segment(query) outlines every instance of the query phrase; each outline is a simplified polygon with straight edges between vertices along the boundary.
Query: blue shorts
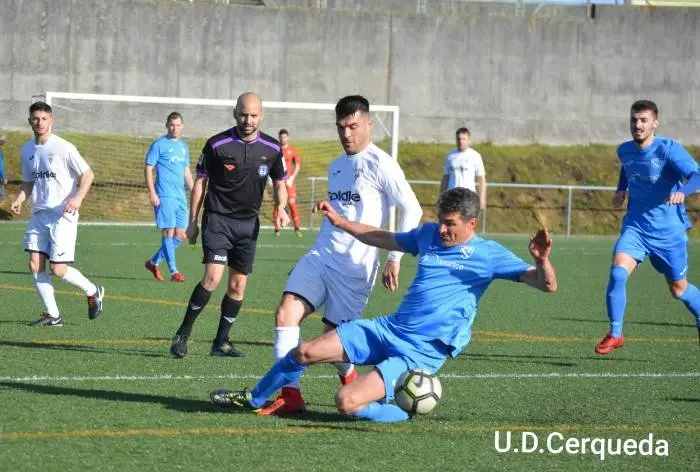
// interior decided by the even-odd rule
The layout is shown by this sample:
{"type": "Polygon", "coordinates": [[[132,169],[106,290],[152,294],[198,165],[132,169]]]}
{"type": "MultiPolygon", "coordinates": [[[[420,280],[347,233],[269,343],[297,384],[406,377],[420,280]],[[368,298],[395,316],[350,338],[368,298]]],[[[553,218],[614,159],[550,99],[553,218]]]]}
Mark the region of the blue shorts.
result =
{"type": "Polygon", "coordinates": [[[155,218],[158,229],[174,229],[176,228],[183,229],[187,228],[189,215],[187,204],[186,200],[174,197],[161,197],[159,206],[155,210],[155,218]]]}
{"type": "Polygon", "coordinates": [[[647,255],[654,269],[665,276],[669,281],[676,281],[684,279],[687,275],[688,269],[688,255],[687,246],[688,238],[686,233],[682,233],[682,236],[662,239],[650,237],[632,227],[623,227],[622,232],[615,245],[613,253],[624,253],[635,259],[638,263],[642,263],[647,255]]]}
{"type": "Polygon", "coordinates": [[[443,365],[447,357],[447,349],[442,349],[440,342],[431,342],[418,339],[407,340],[403,337],[397,336],[396,330],[388,321],[391,317],[378,317],[380,318],[354,320],[339,325],[336,329],[345,352],[350,362],[357,365],[374,365],[381,375],[385,386],[386,402],[393,401],[395,383],[400,375],[410,368],[421,368],[435,374],[443,365]]]}

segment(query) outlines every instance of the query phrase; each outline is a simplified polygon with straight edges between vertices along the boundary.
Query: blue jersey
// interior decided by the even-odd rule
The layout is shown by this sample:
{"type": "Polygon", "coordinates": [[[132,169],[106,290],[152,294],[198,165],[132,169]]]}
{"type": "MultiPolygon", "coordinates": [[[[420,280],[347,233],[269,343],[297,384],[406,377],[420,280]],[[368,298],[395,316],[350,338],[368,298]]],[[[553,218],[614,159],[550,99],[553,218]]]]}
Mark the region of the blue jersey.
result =
{"type": "Polygon", "coordinates": [[[620,145],[617,151],[628,186],[628,208],[622,225],[635,227],[648,236],[661,237],[671,236],[690,228],[691,224],[685,210],[685,205],[670,205],[665,203],[670,194],[679,190],[685,179],[698,170],[698,165],[685,149],[676,141],[663,137],[656,137],[651,145],[641,150],[633,140],[620,145]]]}
{"type": "Polygon", "coordinates": [[[418,267],[414,279],[397,311],[388,319],[398,337],[430,342],[437,340],[447,347],[450,355],[455,356],[467,345],[471,336],[471,328],[480,298],[493,279],[517,280],[531,266],[498,243],[475,236],[467,242],[453,247],[443,247],[436,223],[427,223],[409,232],[396,234],[396,241],[405,251],[418,256],[418,267]]]}
{"type": "Polygon", "coordinates": [[[154,141],[151,145],[145,159],[145,164],[152,166],[156,169],[157,175],[155,187],[158,197],[168,197],[185,198],[185,190],[184,171],[190,164],[189,145],[182,139],[174,140],[170,139],[166,136],[162,136],[154,141]]]}

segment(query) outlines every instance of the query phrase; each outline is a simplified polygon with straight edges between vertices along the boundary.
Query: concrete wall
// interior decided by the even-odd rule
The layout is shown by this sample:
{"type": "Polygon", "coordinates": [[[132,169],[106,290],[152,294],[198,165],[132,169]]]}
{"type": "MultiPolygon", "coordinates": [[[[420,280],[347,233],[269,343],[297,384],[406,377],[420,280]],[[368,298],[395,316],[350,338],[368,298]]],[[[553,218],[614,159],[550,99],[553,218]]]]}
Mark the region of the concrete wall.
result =
{"type": "MultiPolygon", "coordinates": [[[[627,107],[638,97],[658,101],[661,110],[662,132],[688,143],[700,144],[700,9],[657,9],[652,12],[628,7],[598,7],[594,20],[578,15],[519,18],[487,15],[488,6],[478,5],[474,14],[435,16],[401,13],[242,7],[220,4],[98,0],[0,0],[0,129],[25,128],[26,112],[31,96],[45,90],[228,99],[250,89],[259,92],[265,100],[333,102],[346,93],[362,93],[375,102],[401,106],[401,137],[412,140],[451,141],[455,127],[466,125],[473,129],[475,139],[507,143],[554,143],[617,142],[627,138],[627,107]]],[[[117,113],[96,110],[73,127],[119,132],[113,121],[117,113]]],[[[122,122],[155,122],[162,129],[163,111],[143,107],[135,117],[123,109],[119,113],[122,122]]],[[[220,128],[230,118],[217,116],[213,128],[220,128]]],[[[328,123],[330,138],[335,129],[328,123]]]]}

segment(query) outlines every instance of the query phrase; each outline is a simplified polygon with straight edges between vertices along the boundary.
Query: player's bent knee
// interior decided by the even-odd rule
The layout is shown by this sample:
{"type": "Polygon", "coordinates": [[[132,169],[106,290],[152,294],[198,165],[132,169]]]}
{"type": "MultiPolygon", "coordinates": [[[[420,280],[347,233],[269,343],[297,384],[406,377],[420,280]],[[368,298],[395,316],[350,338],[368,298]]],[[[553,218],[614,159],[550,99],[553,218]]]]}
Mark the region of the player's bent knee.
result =
{"type": "Polygon", "coordinates": [[[679,281],[669,282],[669,289],[674,299],[678,299],[684,294],[687,289],[687,283],[685,280],[679,281]]]}
{"type": "Polygon", "coordinates": [[[67,265],[65,264],[59,264],[51,263],[50,265],[50,269],[52,274],[58,277],[63,277],[65,274],[67,269],[67,265]]]}

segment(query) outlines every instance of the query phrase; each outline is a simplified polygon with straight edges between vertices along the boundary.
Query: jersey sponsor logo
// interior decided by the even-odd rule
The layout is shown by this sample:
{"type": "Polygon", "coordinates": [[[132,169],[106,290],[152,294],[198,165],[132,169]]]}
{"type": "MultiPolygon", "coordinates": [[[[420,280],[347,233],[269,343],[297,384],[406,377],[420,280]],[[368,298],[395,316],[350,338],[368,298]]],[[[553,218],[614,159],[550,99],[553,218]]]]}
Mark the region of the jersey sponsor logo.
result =
{"type": "Polygon", "coordinates": [[[233,164],[224,164],[224,166],[228,171],[232,171],[235,170],[236,166],[233,164]]]}
{"type": "Polygon", "coordinates": [[[338,201],[342,204],[352,204],[362,201],[359,193],[354,192],[347,190],[348,191],[334,192],[328,191],[328,200],[331,202],[338,201]]]}
{"type": "Polygon", "coordinates": [[[260,165],[258,168],[258,175],[261,177],[266,177],[268,173],[268,169],[267,165],[260,165]]]}
{"type": "Polygon", "coordinates": [[[419,263],[443,266],[453,270],[465,270],[466,266],[454,261],[447,260],[441,257],[435,253],[429,252],[420,257],[419,263]]]}
{"type": "Polygon", "coordinates": [[[462,255],[465,259],[469,259],[474,252],[476,248],[469,246],[464,246],[464,245],[460,247],[460,251],[462,255]]]}
{"type": "Polygon", "coordinates": [[[33,172],[33,175],[36,181],[38,179],[43,179],[56,178],[56,173],[52,171],[42,171],[38,172],[33,172]]]}

